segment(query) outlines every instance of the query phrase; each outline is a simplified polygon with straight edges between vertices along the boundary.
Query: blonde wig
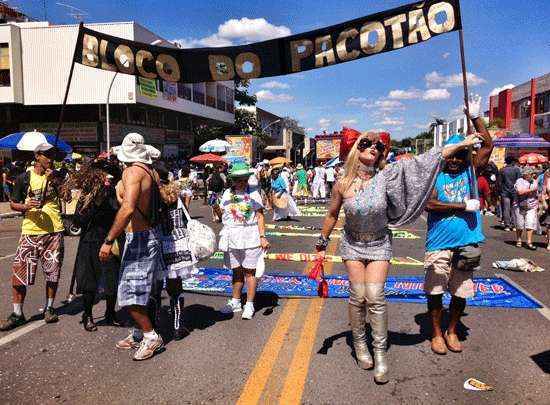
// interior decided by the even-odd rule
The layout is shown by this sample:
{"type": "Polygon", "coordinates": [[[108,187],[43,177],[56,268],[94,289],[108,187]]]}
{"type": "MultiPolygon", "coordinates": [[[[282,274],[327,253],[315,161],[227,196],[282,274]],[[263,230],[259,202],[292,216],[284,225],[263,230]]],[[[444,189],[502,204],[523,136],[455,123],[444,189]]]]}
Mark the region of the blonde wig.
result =
{"type": "MultiPolygon", "coordinates": [[[[342,188],[341,191],[343,192],[347,191],[357,176],[358,171],[361,164],[359,157],[360,153],[358,149],[358,144],[362,139],[367,138],[375,143],[381,140],[377,133],[369,132],[363,132],[355,142],[345,162],[344,169],[344,175],[341,181],[342,188]]],[[[385,165],[384,153],[377,152],[379,155],[377,161],[373,164],[376,171],[382,170],[385,165]]]]}

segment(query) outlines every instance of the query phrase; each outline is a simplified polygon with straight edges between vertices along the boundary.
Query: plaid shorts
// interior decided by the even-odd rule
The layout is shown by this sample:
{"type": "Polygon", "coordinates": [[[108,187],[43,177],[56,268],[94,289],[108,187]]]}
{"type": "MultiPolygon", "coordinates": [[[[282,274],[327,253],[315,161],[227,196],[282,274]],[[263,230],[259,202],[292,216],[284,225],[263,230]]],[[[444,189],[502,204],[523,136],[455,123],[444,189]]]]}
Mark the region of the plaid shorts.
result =
{"type": "Polygon", "coordinates": [[[40,262],[47,282],[57,283],[59,280],[64,254],[64,245],[63,232],[58,232],[41,235],[21,235],[18,247],[15,256],[12,269],[13,273],[13,278],[12,282],[13,286],[27,286],[34,285],[38,265],[40,262]]]}
{"type": "Polygon", "coordinates": [[[163,278],[165,271],[165,267],[162,256],[162,250],[160,234],[159,230],[147,230],[142,232],[127,233],[122,257],[120,270],[121,274],[118,289],[118,303],[121,307],[133,305],[146,306],[148,302],[154,282],[163,278]]]}

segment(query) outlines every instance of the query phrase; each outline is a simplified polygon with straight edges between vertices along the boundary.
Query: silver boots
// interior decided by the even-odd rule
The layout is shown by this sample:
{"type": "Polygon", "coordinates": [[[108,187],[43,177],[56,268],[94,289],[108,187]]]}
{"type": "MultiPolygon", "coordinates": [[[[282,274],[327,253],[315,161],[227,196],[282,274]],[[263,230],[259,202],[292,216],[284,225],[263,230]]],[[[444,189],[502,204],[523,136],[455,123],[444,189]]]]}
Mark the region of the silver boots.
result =
{"type": "Polygon", "coordinates": [[[364,369],[369,369],[373,367],[373,360],[369,352],[366,339],[366,302],[365,298],[366,294],[364,283],[355,283],[350,285],[350,296],[348,306],[354,348],[358,365],[364,369]]]}
{"type": "Polygon", "coordinates": [[[379,384],[384,384],[388,382],[388,370],[387,355],[386,351],[387,347],[387,336],[388,324],[387,309],[384,291],[384,283],[366,283],[365,288],[369,319],[371,326],[373,342],[374,362],[374,381],[379,384]]]}

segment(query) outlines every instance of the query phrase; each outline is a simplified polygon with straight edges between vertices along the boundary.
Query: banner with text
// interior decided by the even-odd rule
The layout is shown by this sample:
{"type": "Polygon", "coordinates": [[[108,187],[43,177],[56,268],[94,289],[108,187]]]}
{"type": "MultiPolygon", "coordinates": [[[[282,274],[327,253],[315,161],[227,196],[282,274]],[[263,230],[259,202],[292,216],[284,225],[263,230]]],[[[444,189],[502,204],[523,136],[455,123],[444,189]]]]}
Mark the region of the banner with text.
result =
{"type": "MultiPolygon", "coordinates": [[[[540,308],[539,304],[509,283],[505,279],[491,277],[493,278],[474,278],[475,297],[467,300],[468,306],[532,309],[540,308]]],[[[262,294],[275,294],[279,297],[317,297],[317,280],[311,280],[304,274],[284,272],[267,273],[259,280],[257,293],[262,294]]],[[[230,270],[215,268],[201,268],[198,272],[183,281],[183,287],[186,291],[229,296],[232,292],[232,274],[230,270]]],[[[385,296],[391,302],[399,302],[423,304],[426,302],[426,296],[423,288],[424,276],[389,276],[385,284],[385,296]]],[[[349,283],[346,275],[327,275],[325,278],[328,284],[329,298],[349,298],[349,283]]],[[[450,303],[450,296],[447,292],[442,300],[446,304],[450,303]]]]}
{"type": "Polygon", "coordinates": [[[81,28],[77,40],[74,62],[96,68],[144,77],[150,79],[162,79],[166,81],[187,83],[241,79],[249,79],[290,74],[346,62],[398,49],[426,41],[436,36],[462,28],[459,0],[426,0],[405,5],[335,25],[303,33],[256,43],[227,47],[184,49],[155,46],[108,35],[86,28],[81,28]]]}

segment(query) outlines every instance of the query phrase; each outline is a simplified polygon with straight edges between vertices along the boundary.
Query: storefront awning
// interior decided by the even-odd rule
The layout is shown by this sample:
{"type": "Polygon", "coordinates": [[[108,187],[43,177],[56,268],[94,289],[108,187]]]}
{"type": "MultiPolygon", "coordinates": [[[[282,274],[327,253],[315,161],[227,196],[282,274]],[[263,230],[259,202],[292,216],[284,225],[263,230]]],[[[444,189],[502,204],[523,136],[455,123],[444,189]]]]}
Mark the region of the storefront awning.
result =
{"type": "Polygon", "coordinates": [[[495,147],[501,147],[534,148],[550,148],[550,142],[545,141],[543,138],[529,134],[513,134],[511,135],[503,136],[503,137],[494,139],[493,143],[495,147]]]}

